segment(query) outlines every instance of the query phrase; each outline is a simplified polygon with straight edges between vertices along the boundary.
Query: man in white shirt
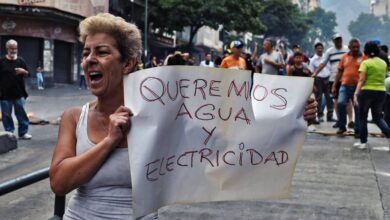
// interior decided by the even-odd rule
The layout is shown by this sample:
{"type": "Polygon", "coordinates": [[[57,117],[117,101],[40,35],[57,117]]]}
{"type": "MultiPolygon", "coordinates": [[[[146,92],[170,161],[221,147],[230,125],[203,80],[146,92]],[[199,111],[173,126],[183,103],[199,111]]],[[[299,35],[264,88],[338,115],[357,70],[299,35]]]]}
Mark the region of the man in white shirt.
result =
{"type": "MultiPolygon", "coordinates": [[[[325,97],[327,105],[327,110],[328,112],[332,111],[333,102],[330,95],[329,77],[331,72],[330,71],[330,65],[328,62],[325,67],[321,70],[315,78],[315,83],[316,91],[315,93],[317,102],[319,103],[318,112],[317,117],[318,115],[318,119],[317,121],[318,123],[323,122],[323,108],[321,107],[322,99],[323,95],[325,97]]],[[[324,47],[324,45],[320,42],[319,42],[314,45],[315,51],[315,55],[310,59],[310,63],[309,68],[311,72],[313,72],[318,68],[321,63],[323,55],[324,47]]]]}
{"type": "MultiPolygon", "coordinates": [[[[313,77],[317,77],[317,76],[328,63],[330,63],[330,71],[331,73],[329,77],[329,90],[331,90],[331,86],[332,86],[338,72],[338,66],[341,56],[349,51],[348,47],[343,45],[342,40],[342,36],[338,33],[336,33],[332,38],[334,46],[328,49],[323,56],[322,59],[321,63],[314,72],[312,76],[313,77]]],[[[335,119],[333,119],[333,111],[336,107],[337,101],[338,88],[337,92],[336,96],[332,97],[333,99],[332,108],[328,109],[327,116],[327,121],[335,121],[335,119]]],[[[332,127],[338,127],[338,125],[337,124],[332,127]]],[[[351,114],[352,112],[352,107],[350,110],[351,114]]],[[[340,86],[337,87],[339,88],[340,86]]],[[[337,111],[336,114],[337,116],[337,111]]]]}
{"type": "Polygon", "coordinates": [[[205,56],[205,60],[201,61],[200,66],[207,67],[215,67],[214,63],[215,62],[211,61],[211,55],[210,53],[206,53],[205,56]]]}

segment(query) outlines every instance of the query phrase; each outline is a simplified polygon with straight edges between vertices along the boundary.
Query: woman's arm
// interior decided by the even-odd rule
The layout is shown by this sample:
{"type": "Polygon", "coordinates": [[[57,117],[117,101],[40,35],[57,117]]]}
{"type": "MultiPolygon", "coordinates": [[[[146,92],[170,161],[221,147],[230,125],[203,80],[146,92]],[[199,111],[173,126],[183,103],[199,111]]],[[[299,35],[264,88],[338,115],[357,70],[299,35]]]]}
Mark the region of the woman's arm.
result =
{"type": "Polygon", "coordinates": [[[294,66],[287,65],[286,71],[288,76],[293,76],[294,66]]]}
{"type": "Polygon", "coordinates": [[[58,136],[58,141],[53,156],[50,168],[50,184],[53,192],[59,195],[64,195],[86,183],[93,177],[100,168],[110,153],[120,142],[126,135],[130,128],[129,119],[131,111],[124,107],[120,107],[114,114],[110,115],[109,134],[97,144],[82,154],[76,156],[76,129],[78,117],[80,110],[78,109],[72,109],[68,110],[63,114],[60,125],[58,136]]]}
{"type": "Polygon", "coordinates": [[[358,105],[358,97],[360,93],[361,89],[365,83],[366,79],[366,73],[361,71],[359,73],[359,79],[358,84],[355,90],[354,97],[354,104],[357,105],[358,105]]]}

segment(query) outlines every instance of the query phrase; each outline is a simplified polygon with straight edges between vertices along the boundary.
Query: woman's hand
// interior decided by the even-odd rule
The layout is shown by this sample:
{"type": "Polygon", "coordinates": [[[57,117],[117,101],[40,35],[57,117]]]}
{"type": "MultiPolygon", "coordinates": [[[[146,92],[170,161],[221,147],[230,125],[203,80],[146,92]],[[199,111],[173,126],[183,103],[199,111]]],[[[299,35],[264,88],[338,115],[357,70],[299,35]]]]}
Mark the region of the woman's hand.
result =
{"type": "Polygon", "coordinates": [[[311,95],[307,101],[307,102],[304,113],[304,119],[310,123],[312,121],[316,119],[317,107],[318,104],[314,97],[314,95],[311,95]]]}
{"type": "Polygon", "coordinates": [[[353,99],[353,103],[356,107],[357,106],[359,105],[358,100],[358,98],[359,94],[357,93],[355,93],[353,99]]]}
{"type": "Polygon", "coordinates": [[[109,126],[108,135],[107,137],[112,143],[113,148],[117,147],[123,140],[126,136],[130,129],[130,118],[132,115],[132,113],[129,108],[122,106],[120,106],[114,113],[109,116],[109,126]]]}

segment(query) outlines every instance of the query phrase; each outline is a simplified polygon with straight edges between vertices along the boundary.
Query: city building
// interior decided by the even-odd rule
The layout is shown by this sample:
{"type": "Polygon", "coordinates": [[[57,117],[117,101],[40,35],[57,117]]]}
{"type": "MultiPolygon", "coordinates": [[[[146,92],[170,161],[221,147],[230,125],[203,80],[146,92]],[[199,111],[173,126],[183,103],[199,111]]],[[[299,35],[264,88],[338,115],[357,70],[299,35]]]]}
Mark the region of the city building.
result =
{"type": "MultiPolygon", "coordinates": [[[[203,27],[199,29],[193,40],[193,44],[194,46],[191,51],[192,55],[196,57],[196,62],[200,62],[204,57],[205,52],[209,52],[214,55],[220,53],[222,53],[222,49],[223,43],[220,39],[220,30],[216,30],[211,28],[207,26],[203,26],[203,27]]],[[[188,27],[181,32],[176,32],[176,46],[185,48],[188,44],[190,37],[190,28],[188,27]]]]}
{"type": "Polygon", "coordinates": [[[35,84],[35,80],[32,80],[35,76],[37,66],[43,66],[45,82],[46,86],[55,83],[72,83],[77,81],[80,68],[81,45],[78,40],[78,25],[81,20],[88,16],[96,14],[100,12],[108,12],[108,1],[102,0],[0,0],[0,52],[2,56],[6,54],[5,43],[10,39],[15,39],[18,43],[18,47],[19,55],[25,59],[32,76],[26,83],[31,86],[35,84]]]}
{"type": "Polygon", "coordinates": [[[373,15],[378,16],[388,16],[386,17],[390,18],[390,0],[369,0],[370,6],[370,11],[373,15]]]}
{"type": "Polygon", "coordinates": [[[307,12],[315,9],[316,8],[321,6],[321,1],[319,0],[292,0],[293,3],[298,5],[299,8],[303,11],[307,12]]]}

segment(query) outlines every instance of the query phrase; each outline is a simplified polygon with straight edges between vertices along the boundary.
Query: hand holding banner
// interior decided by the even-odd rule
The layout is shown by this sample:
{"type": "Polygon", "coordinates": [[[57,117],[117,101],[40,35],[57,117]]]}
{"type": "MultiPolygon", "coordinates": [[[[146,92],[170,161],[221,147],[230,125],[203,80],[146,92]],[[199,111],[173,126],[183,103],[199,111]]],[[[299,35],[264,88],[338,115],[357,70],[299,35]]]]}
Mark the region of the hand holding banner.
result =
{"type": "Polygon", "coordinates": [[[304,107],[312,89],[312,78],[276,76],[261,74],[255,74],[252,81],[250,73],[246,71],[182,66],[168,66],[148,69],[131,74],[124,79],[125,105],[133,111],[131,132],[128,137],[133,194],[133,207],[135,216],[139,217],[154,211],[163,206],[171,204],[231,200],[253,200],[267,198],[284,198],[288,196],[295,167],[304,139],[306,124],[303,118],[304,107]]]}

